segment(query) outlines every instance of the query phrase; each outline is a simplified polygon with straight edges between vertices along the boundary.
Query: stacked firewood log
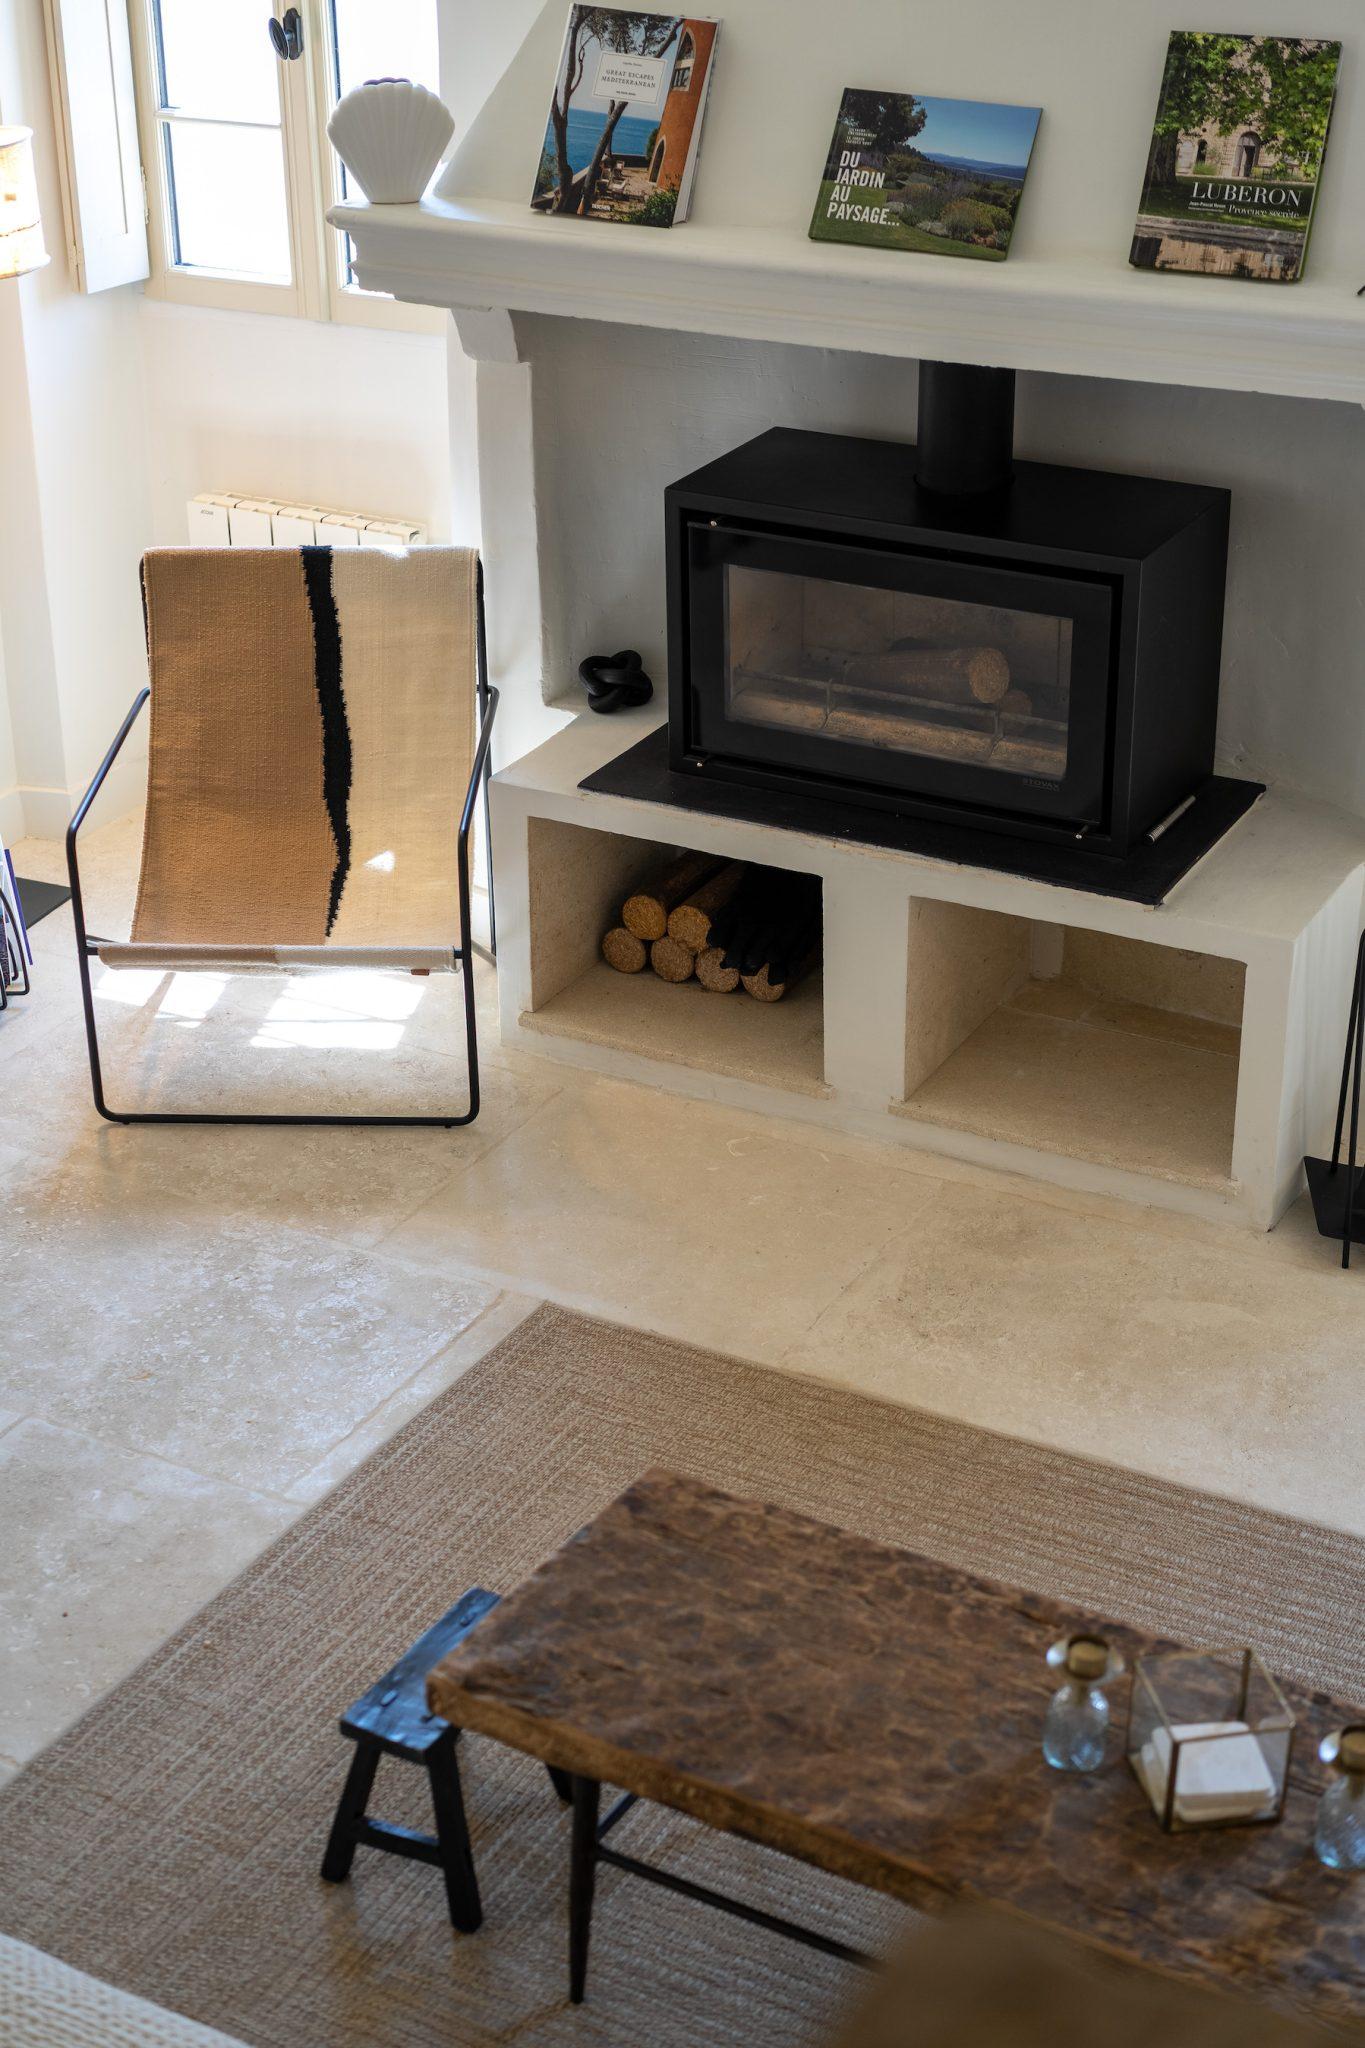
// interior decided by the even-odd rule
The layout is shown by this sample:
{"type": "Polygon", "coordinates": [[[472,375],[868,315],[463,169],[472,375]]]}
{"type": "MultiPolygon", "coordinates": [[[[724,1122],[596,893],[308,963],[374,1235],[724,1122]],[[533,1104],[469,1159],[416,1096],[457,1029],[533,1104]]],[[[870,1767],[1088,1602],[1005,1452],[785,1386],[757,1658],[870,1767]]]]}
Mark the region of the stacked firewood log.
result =
{"type": "Polygon", "coordinates": [[[679,985],[695,979],[708,991],[725,995],[741,989],[761,1002],[777,1002],[819,965],[822,927],[820,882],[817,877],[686,853],[664,867],[623,903],[620,923],[607,931],[602,942],[603,957],[619,973],[639,973],[649,966],[662,980],[679,985]]]}

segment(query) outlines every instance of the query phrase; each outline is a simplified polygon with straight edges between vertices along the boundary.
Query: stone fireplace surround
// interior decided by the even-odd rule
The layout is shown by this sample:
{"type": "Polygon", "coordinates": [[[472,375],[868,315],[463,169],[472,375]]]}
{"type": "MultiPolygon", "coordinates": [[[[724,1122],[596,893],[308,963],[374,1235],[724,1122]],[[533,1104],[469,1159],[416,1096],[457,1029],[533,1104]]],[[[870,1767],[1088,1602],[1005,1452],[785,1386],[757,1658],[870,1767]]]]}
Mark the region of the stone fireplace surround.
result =
{"type": "MultiPolygon", "coordinates": [[[[832,79],[812,0],[730,0],[691,222],[667,234],[532,217],[524,201],[563,27],[563,0],[521,1],[528,33],[429,199],[418,208],[342,209],[364,284],[448,308],[476,376],[480,495],[494,677],[504,690],[494,807],[503,1037],[528,1049],[691,1093],[837,1125],[1066,1183],[1268,1228],[1301,1187],[1300,1156],[1328,1139],[1365,868],[1365,755],[1360,730],[1365,451],[1365,259],[1347,200],[1365,166],[1365,115],[1346,67],[1307,279],[1289,288],[1136,274],[1124,260],[1168,29],[1157,0],[1099,14],[1087,0],[1047,0],[1045,24],[996,0],[969,0],[916,22],[911,66],[902,9],[874,0],[840,23],[841,78],[832,79]],[[583,792],[580,781],[659,722],[659,707],[609,719],[578,717],[577,660],[594,649],[635,644],[664,679],[662,503],[665,484],[775,423],[913,441],[914,358],[1018,367],[1020,456],[1227,485],[1234,503],[1217,765],[1269,783],[1269,793],[1155,911],[967,867],[791,832],[583,792]],[[1045,119],[1009,263],[995,266],[810,245],[805,222],[839,86],[862,79],[1043,104],[1045,119]],[[825,975],[775,1009],[609,973],[595,949],[620,893],[664,850],[681,844],[820,874],[824,900],[825,975]],[[784,118],[764,123],[780,81],[784,118]]],[[[1351,0],[1324,0],[1313,31],[1352,38],[1351,0]]],[[[1206,26],[1284,28],[1224,6],[1206,26]]]]}

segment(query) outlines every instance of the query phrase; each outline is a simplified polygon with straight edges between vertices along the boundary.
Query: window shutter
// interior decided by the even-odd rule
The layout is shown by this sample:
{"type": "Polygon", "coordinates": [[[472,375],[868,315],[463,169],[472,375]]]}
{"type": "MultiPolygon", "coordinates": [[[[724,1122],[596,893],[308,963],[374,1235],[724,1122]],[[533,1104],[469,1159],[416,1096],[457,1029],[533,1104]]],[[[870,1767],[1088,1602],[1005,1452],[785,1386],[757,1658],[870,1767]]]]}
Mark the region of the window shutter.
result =
{"type": "Polygon", "coordinates": [[[149,276],[145,196],[139,152],[129,25],[124,0],[45,0],[54,118],[59,148],[68,252],[76,289],[91,294],[149,276]]]}

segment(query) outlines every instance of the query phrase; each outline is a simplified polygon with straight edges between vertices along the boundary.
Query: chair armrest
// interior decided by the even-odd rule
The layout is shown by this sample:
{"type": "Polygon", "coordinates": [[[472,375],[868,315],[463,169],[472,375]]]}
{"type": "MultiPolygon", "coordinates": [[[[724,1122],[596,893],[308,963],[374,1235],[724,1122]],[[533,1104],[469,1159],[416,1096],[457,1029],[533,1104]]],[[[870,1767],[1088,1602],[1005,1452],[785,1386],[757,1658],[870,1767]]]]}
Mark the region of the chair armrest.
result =
{"type": "Polygon", "coordinates": [[[487,691],[487,707],[481,721],[478,738],[460,821],[458,838],[462,850],[467,844],[480,787],[487,769],[492,730],[501,692],[490,684],[487,691]]]}
{"type": "Polygon", "coordinates": [[[94,801],[105,781],[140,712],[150,696],[150,689],[144,686],[136,697],[115,738],[71,819],[65,835],[68,861],[73,857],[76,837],[94,801]]]}
{"type": "MultiPolygon", "coordinates": [[[[100,942],[89,938],[85,923],[82,889],[77,857],[77,836],[119,753],[150,694],[150,689],[144,685],[135,698],[100,766],[80,802],[68,826],[65,837],[66,862],[71,890],[73,919],[82,975],[87,976],[86,957],[100,942]]],[[[88,976],[85,991],[88,1025],[90,1018],[88,976]]],[[[100,1102],[100,1086],[96,1070],[96,1097],[100,1102]]]]}

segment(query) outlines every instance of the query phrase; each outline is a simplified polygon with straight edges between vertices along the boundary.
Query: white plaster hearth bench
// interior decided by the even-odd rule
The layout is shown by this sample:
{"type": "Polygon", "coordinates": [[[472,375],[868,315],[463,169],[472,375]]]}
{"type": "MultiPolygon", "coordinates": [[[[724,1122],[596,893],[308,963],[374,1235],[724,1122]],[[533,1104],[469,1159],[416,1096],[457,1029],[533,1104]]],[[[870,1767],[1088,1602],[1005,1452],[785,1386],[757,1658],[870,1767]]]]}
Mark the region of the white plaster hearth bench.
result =
{"type": "Polygon", "coordinates": [[[587,714],[493,779],[502,1041],[554,1059],[763,1112],[792,1116],[1072,1186],[1268,1229],[1302,1187],[1301,1158],[1329,1138],[1365,876],[1365,821],[1303,799],[1268,792],[1157,908],[822,836],[817,827],[799,832],[582,790],[579,782],[661,722],[654,705],[604,718],[587,714]],[[824,971],[776,1007],[614,972],[600,960],[600,941],[625,896],[664,854],[681,846],[819,875],[823,889],[824,971]]]}

